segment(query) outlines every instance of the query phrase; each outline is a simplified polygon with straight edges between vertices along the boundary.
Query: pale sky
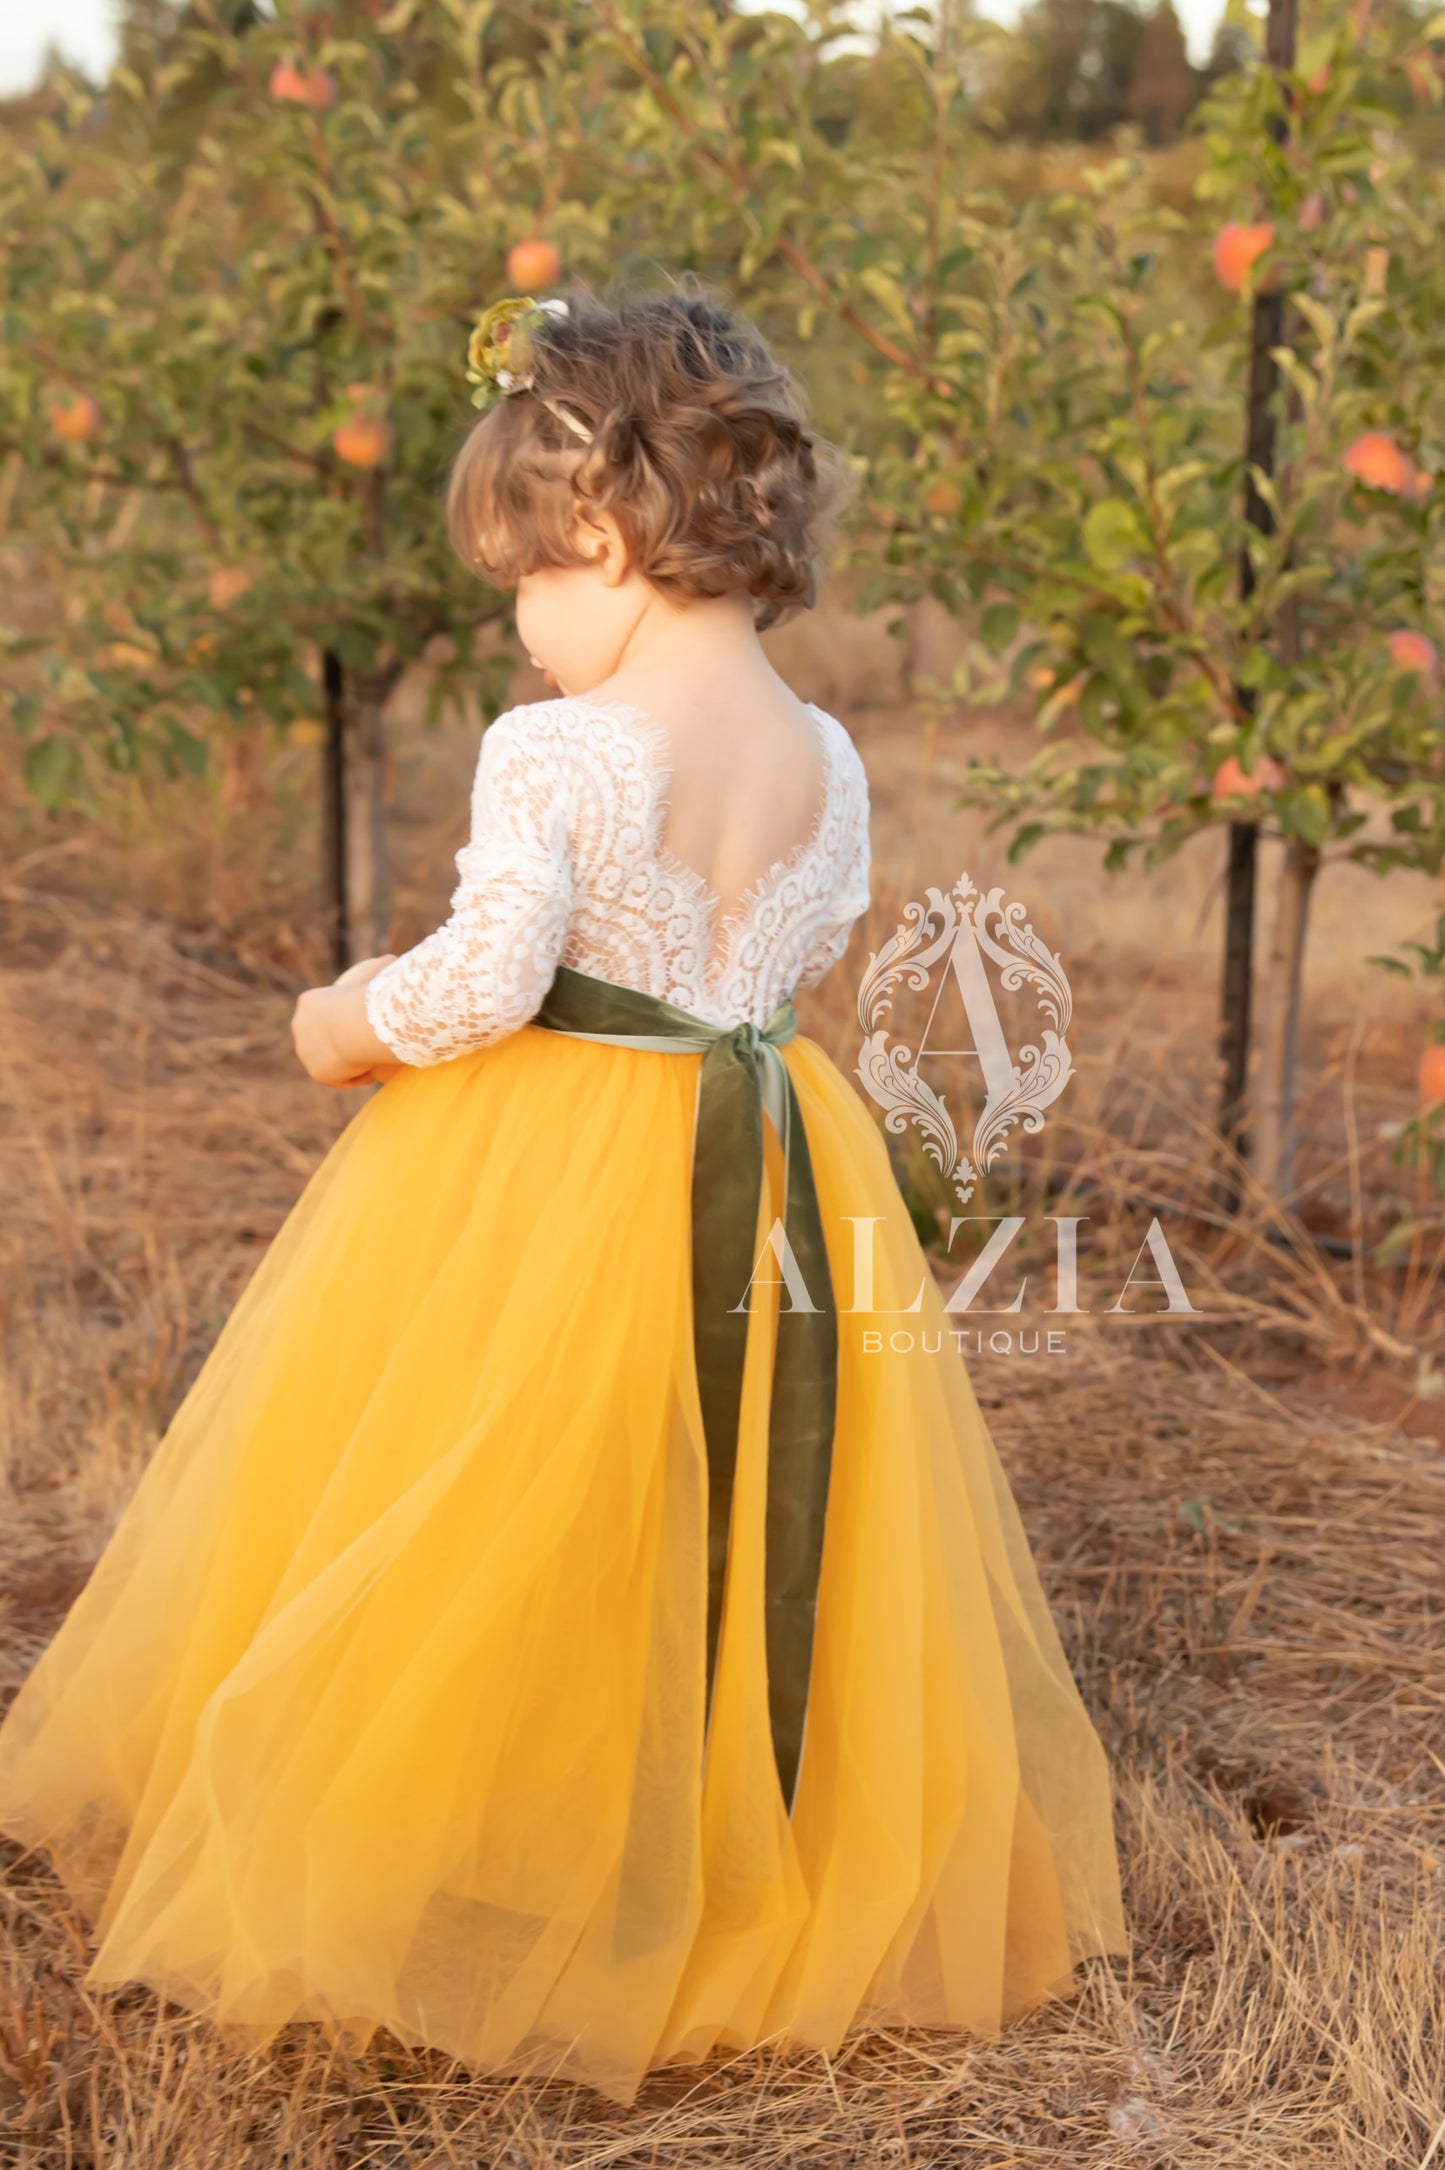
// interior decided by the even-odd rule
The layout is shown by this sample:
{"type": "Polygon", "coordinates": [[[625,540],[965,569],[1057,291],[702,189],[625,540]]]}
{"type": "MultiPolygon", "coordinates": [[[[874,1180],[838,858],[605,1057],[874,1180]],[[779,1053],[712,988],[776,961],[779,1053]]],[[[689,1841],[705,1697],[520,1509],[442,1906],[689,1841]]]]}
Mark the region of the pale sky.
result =
{"type": "Polygon", "coordinates": [[[68,59],[96,76],[106,72],[114,50],[111,0],[27,0],[0,0],[0,96],[22,91],[34,83],[46,45],[53,40],[68,59]]]}
{"type": "MultiPolygon", "coordinates": [[[[24,90],[34,82],[46,44],[53,40],[67,58],[95,77],[105,74],[114,51],[113,0],[0,0],[0,96],[24,90]]],[[[1206,58],[1224,0],[1175,0],[1194,60],[1206,58]]],[[[979,0],[981,11],[999,20],[1008,20],[1018,11],[1014,0],[979,0]]]]}

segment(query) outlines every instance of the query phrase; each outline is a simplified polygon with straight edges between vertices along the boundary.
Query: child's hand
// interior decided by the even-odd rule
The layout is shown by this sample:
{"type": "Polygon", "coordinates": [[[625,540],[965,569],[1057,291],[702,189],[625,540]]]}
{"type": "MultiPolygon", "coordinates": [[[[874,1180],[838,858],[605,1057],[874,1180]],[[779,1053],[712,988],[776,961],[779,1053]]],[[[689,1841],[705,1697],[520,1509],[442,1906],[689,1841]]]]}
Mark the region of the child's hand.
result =
{"type": "Polygon", "coordinates": [[[357,961],[343,971],[331,984],[337,986],[365,983],[375,976],[384,966],[396,960],[393,952],[357,961]]]}
{"type": "Polygon", "coordinates": [[[300,1061],[314,1081],[332,1087],[351,1087],[373,1082],[384,1082],[404,1069],[372,1029],[365,1013],[364,985],[394,958],[387,954],[357,962],[330,986],[308,989],[298,998],[292,1018],[293,1043],[300,1061]]]}
{"type": "MultiPolygon", "coordinates": [[[[364,984],[386,965],[395,960],[394,952],[356,962],[339,975],[334,985],[364,984]]],[[[388,1059],[372,1063],[358,1082],[384,1083],[389,1079],[400,1074],[409,1066],[397,1060],[388,1059]]]]}

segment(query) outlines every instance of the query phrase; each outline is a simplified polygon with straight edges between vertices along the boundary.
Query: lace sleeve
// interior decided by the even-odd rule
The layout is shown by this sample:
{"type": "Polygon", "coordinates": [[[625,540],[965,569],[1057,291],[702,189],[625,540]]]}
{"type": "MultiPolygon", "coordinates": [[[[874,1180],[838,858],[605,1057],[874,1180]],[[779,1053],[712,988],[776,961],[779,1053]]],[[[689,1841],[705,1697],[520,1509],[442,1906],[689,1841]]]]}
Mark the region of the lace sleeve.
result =
{"type": "Polygon", "coordinates": [[[854,744],[838,726],[844,744],[840,848],[836,864],[836,882],[829,910],[796,983],[801,988],[816,984],[845,952],[855,922],[870,904],[870,810],[866,770],[854,744]]]}
{"type": "Polygon", "coordinates": [[[398,1059],[415,1066],[431,1066],[501,1038],[523,1025],[539,1008],[561,955],[573,902],[566,779],[557,749],[528,736],[525,711],[511,710],[498,717],[484,734],[473,788],[471,838],[456,856],[459,879],[446,923],[378,973],[365,987],[365,1010],[373,1029],[398,1059]]]}

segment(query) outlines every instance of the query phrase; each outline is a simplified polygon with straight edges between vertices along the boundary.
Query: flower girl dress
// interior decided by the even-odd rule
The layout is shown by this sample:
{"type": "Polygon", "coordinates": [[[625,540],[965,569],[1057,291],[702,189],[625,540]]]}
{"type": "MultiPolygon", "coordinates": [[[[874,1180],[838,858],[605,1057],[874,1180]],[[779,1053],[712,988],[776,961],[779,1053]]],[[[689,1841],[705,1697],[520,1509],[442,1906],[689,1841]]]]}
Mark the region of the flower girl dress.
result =
{"type": "Polygon", "coordinates": [[[139,1981],[259,2046],[300,2018],[363,2048],[378,2026],[489,2071],[562,2074],[629,2102],[646,2070],[772,2040],[829,2049],[859,2025],[960,2027],[980,2034],[1072,1985],[1075,1960],[1125,1948],[1106,1761],[1052,1624],[1020,1520],[873,1120],[850,1081],[792,1022],[789,998],[836,963],[868,898],[868,786],[848,733],[817,707],[826,784],[811,834],[725,917],[699,876],[665,852],[666,734],[636,709],[579,695],[509,709],[485,733],[450,920],[369,982],[367,1015],[407,1068],[366,1101],[305,1187],[168,1428],[102,1557],[0,1727],[0,1832],[46,1849],[95,1936],[87,1984],[139,1981]]]}

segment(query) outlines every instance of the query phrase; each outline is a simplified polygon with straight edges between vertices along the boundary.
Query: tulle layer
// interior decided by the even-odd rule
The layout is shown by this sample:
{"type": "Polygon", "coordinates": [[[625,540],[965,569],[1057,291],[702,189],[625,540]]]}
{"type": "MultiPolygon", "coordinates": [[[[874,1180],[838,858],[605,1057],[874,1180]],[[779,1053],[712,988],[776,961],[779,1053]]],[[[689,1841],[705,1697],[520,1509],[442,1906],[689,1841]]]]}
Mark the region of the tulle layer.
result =
{"type": "MultiPolygon", "coordinates": [[[[762,1607],[769,1299],[752,1318],[723,1627],[710,1728],[705,1721],[706,1465],[691,1346],[688,1180],[698,1057],[599,1046],[528,1028],[484,1051],[394,1080],[362,1108],[315,1175],[240,1300],[86,1586],[0,1728],[0,1831],[47,1848],[98,1938],[89,1983],[141,1981],[259,2043],[300,2017],[363,2046],[377,2025],[491,2071],[557,2072],[629,2100],[648,2067],[775,2038],[832,2049],[856,2022],[958,2025],[982,2034],[1071,1983],[1076,1958],[1125,1948],[1105,1761],[1049,1617],[1017,1514],[872,1120],[826,1054],[802,1037],[786,1051],[805,1118],[841,1317],[836,1440],[802,1771],[791,1819],[778,1786],[769,1731],[762,1607]],[[873,1290],[857,1281],[861,1223],[872,1223],[873,1290]]],[[[760,1231],[775,1210],[779,1168],[772,1148],[760,1231]]]]}

